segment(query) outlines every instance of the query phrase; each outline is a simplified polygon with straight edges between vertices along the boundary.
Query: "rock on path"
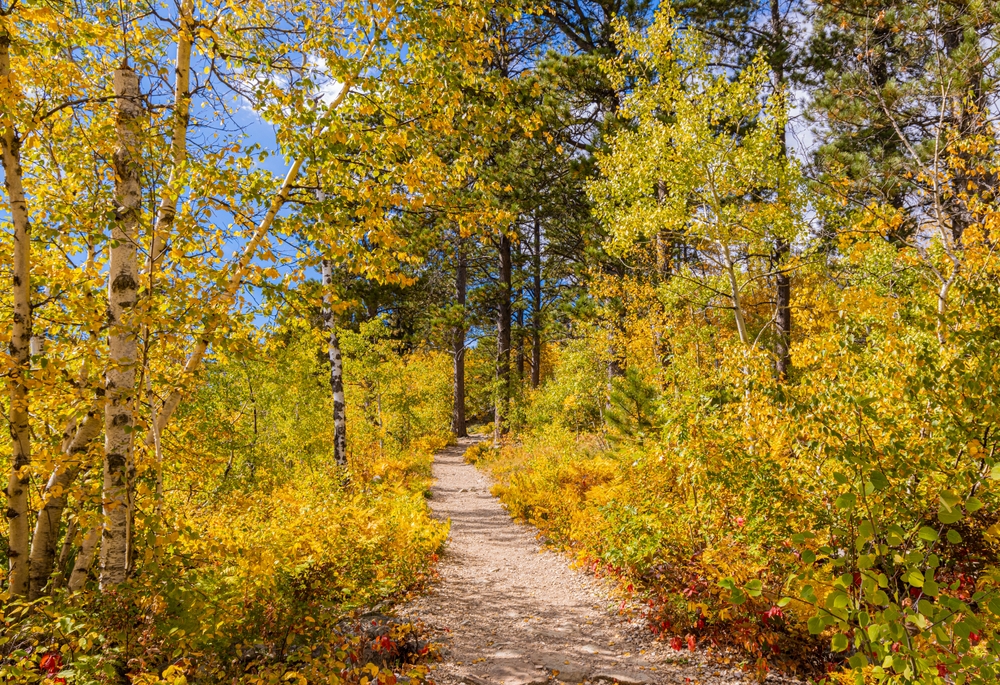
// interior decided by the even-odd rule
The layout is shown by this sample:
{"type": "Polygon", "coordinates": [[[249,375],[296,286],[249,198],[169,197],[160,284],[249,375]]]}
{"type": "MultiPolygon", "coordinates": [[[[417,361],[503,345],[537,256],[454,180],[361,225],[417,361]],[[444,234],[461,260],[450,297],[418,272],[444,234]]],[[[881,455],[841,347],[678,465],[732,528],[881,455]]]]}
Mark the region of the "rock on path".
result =
{"type": "Polygon", "coordinates": [[[451,520],[450,538],[439,568],[439,579],[428,593],[402,609],[401,614],[426,622],[445,647],[443,661],[436,666],[431,678],[443,685],[543,685],[551,680],[572,683],[605,681],[631,685],[662,683],[729,683],[742,681],[742,673],[708,662],[703,653],[671,652],[632,625],[608,612],[609,601],[594,578],[570,569],[565,558],[538,545],[535,528],[514,523],[498,500],[490,495],[490,479],[463,461],[463,452],[476,441],[470,437],[441,453],[435,458],[431,506],[435,516],[451,520]]]}

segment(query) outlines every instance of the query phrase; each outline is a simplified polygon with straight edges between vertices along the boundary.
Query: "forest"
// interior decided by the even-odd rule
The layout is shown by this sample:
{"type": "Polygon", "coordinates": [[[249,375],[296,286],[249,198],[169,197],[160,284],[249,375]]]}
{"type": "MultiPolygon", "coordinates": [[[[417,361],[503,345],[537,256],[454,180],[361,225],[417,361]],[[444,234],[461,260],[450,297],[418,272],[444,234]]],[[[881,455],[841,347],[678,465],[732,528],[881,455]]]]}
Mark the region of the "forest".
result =
{"type": "Polygon", "coordinates": [[[428,591],[448,550],[449,523],[430,511],[433,456],[460,437],[479,436],[464,458],[489,477],[504,508],[584,573],[597,576],[655,639],[682,655],[701,649],[737,662],[751,681],[781,674],[814,683],[996,683],[1000,677],[1000,278],[1000,139],[1000,3],[984,0],[79,0],[0,1],[0,160],[3,174],[0,311],[6,521],[0,536],[0,681],[19,684],[432,684],[441,651],[420,622],[364,622],[428,591]]]}

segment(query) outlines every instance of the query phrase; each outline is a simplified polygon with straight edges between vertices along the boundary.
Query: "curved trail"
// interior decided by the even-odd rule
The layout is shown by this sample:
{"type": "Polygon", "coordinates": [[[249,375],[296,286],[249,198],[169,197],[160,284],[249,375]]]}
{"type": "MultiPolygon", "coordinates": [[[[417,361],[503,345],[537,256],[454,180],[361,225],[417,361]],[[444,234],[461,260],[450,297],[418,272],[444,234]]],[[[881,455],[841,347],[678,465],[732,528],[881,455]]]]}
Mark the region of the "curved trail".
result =
{"type": "Polygon", "coordinates": [[[472,685],[543,685],[552,679],[568,683],[605,681],[633,685],[660,683],[729,683],[742,681],[742,673],[707,663],[704,653],[673,652],[651,638],[642,628],[610,614],[610,601],[594,578],[570,569],[564,557],[540,547],[533,528],[513,522],[498,500],[490,494],[490,479],[462,460],[463,452],[477,440],[469,438],[437,455],[434,466],[435,483],[430,501],[435,517],[451,519],[450,538],[439,568],[439,578],[428,593],[402,609],[404,614],[424,621],[445,645],[444,657],[431,676],[443,685],[463,682],[472,685]]]}

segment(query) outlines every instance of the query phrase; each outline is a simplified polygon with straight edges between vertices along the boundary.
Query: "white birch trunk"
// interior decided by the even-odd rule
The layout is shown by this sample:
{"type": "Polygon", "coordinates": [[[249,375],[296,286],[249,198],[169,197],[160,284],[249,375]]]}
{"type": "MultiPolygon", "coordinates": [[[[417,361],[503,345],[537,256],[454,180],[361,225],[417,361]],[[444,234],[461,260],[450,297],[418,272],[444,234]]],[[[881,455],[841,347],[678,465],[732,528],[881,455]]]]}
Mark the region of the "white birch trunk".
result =
{"type": "Polygon", "coordinates": [[[333,294],[332,293],[333,268],[331,260],[322,260],[322,278],[324,287],[323,302],[323,321],[328,333],[328,353],[330,365],[330,379],[333,407],[334,433],[334,457],[338,467],[347,467],[346,446],[346,419],[342,357],[332,309],[333,294]]]}
{"type": "Polygon", "coordinates": [[[34,599],[42,595],[53,570],[60,527],[67,500],[68,490],[78,477],[82,467],[81,459],[90,442],[96,438],[102,426],[102,417],[99,411],[93,411],[78,425],[72,423],[68,426],[61,449],[63,459],[51,474],[43,494],[43,504],[38,514],[31,545],[30,564],[29,597],[34,599]]]}
{"type": "Polygon", "coordinates": [[[166,250],[168,237],[174,222],[179,193],[176,187],[187,158],[186,143],[190,120],[190,76],[193,39],[193,2],[186,0],[180,6],[175,67],[175,78],[170,153],[171,167],[167,183],[162,189],[152,234],[150,250],[147,266],[151,287],[158,260],[166,250]]]}
{"type": "Polygon", "coordinates": [[[69,592],[76,592],[82,589],[86,583],[89,576],[89,572],[93,562],[98,543],[101,528],[98,524],[94,524],[88,530],[82,542],[80,550],[75,560],[73,569],[70,575],[68,586],[69,592]]]}
{"type": "Polygon", "coordinates": [[[67,531],[65,535],[58,560],[57,572],[52,575],[52,588],[57,589],[64,586],[68,578],[65,572],[67,562],[72,551],[74,541],[77,533],[78,523],[77,519],[71,519],[67,527],[67,531]]]}
{"type": "Polygon", "coordinates": [[[126,577],[128,563],[130,494],[130,473],[133,449],[132,434],[137,355],[137,337],[133,327],[126,319],[136,302],[138,281],[136,243],[141,202],[137,136],[135,129],[142,111],[139,99],[139,79],[133,70],[124,67],[115,71],[114,84],[118,113],[116,126],[119,146],[114,155],[116,182],[117,219],[111,233],[108,282],[109,362],[105,375],[105,440],[104,477],[102,494],[104,521],[100,553],[100,584],[102,589],[122,583],[126,577]]]}
{"type": "Polygon", "coordinates": [[[747,330],[742,307],[738,281],[735,272],[735,268],[728,244],[721,243],[723,253],[725,261],[725,266],[731,289],[731,299],[734,311],[739,337],[743,344],[750,347],[751,343],[747,330]]]}
{"type": "MultiPolygon", "coordinates": [[[[31,269],[30,236],[31,228],[23,186],[20,150],[21,142],[12,117],[4,116],[0,141],[4,179],[13,231],[12,280],[13,323],[9,345],[10,365],[8,380],[9,400],[9,432],[11,440],[11,470],[6,491],[8,521],[9,587],[12,596],[27,595],[29,583],[29,532],[28,491],[31,456],[28,379],[30,371],[30,345],[32,334],[32,314],[30,298],[30,277],[31,269]]],[[[10,35],[4,31],[0,36],[0,90],[11,111],[18,96],[10,65],[10,35]]]]}

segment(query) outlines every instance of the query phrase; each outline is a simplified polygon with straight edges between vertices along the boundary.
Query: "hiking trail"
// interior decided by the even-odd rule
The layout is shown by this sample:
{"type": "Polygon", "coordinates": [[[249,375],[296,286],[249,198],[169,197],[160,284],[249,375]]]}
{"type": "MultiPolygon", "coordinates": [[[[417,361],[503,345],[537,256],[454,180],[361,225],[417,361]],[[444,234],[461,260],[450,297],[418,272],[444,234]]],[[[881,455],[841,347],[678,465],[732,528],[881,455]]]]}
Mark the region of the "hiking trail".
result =
{"type": "Polygon", "coordinates": [[[545,548],[536,540],[537,529],[514,522],[490,491],[491,479],[463,460],[463,453],[478,439],[466,438],[435,456],[430,504],[436,517],[451,520],[450,536],[439,565],[439,577],[426,593],[402,609],[403,616],[424,621],[444,647],[442,661],[435,665],[430,677],[442,685],[543,685],[553,679],[565,683],[598,682],[643,685],[664,683],[715,684],[753,681],[740,670],[709,660],[703,650],[677,652],[656,641],[640,619],[629,620],[616,615],[618,604],[611,599],[597,578],[570,568],[568,558],[545,548]]]}

